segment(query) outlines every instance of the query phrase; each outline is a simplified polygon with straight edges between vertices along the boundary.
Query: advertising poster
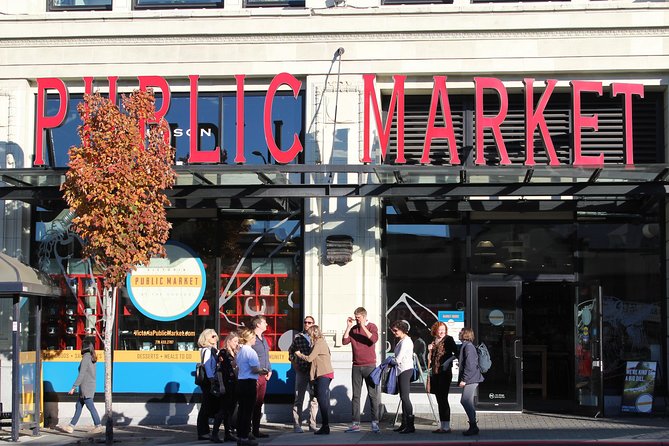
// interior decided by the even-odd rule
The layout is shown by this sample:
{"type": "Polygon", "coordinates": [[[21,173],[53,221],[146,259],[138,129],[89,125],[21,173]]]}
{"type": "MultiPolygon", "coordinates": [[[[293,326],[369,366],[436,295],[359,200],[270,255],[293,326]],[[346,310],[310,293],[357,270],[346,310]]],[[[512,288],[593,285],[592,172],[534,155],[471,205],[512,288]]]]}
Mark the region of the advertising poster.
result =
{"type": "Polygon", "coordinates": [[[627,361],[626,368],[626,373],[622,398],[622,404],[621,411],[635,413],[651,413],[653,404],[653,397],[656,375],[657,362],[649,361],[627,361]]]}

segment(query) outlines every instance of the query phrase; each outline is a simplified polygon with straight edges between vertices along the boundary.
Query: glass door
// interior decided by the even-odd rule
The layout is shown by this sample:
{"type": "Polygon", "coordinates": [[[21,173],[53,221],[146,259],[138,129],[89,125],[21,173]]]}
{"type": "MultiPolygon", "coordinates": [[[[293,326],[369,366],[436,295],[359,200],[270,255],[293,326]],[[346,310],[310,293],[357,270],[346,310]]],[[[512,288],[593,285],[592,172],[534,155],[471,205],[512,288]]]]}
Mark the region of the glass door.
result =
{"type": "Polygon", "coordinates": [[[485,380],[479,387],[478,408],[490,410],[522,410],[522,319],[520,301],[522,282],[514,278],[504,279],[473,278],[470,282],[471,290],[471,319],[476,337],[476,344],[483,342],[487,345],[492,359],[492,367],[484,376],[485,380]]]}
{"type": "Polygon", "coordinates": [[[575,307],[576,324],[575,343],[575,375],[576,402],[577,412],[595,417],[603,415],[603,367],[602,360],[601,323],[602,311],[601,286],[597,283],[590,283],[578,286],[575,307]]]}

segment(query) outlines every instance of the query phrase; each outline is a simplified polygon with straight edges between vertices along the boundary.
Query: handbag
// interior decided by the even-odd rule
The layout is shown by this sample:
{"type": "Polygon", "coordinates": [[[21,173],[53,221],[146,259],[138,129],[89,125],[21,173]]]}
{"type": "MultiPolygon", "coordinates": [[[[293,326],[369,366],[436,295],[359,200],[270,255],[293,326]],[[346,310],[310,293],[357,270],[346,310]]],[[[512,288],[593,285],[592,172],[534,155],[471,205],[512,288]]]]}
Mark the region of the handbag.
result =
{"type": "Polygon", "coordinates": [[[421,375],[421,372],[418,366],[417,362],[414,361],[414,363],[411,377],[410,381],[413,382],[418,381],[421,375]]]}
{"type": "Polygon", "coordinates": [[[195,373],[195,384],[201,387],[207,383],[208,383],[208,379],[206,373],[205,367],[203,363],[204,357],[204,350],[201,350],[201,359],[200,363],[196,364],[195,373]]]}
{"type": "Polygon", "coordinates": [[[225,395],[226,389],[223,379],[222,373],[220,370],[215,373],[215,377],[210,379],[210,392],[213,396],[218,397],[225,395]]]}

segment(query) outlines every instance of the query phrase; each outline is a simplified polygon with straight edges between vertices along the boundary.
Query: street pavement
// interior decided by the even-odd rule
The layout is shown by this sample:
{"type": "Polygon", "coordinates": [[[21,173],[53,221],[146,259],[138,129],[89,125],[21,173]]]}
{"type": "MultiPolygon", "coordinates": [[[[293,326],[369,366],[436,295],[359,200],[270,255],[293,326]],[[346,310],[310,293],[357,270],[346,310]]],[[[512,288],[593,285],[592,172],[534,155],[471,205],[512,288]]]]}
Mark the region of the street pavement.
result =
{"type": "MultiPolygon", "coordinates": [[[[338,423],[331,426],[332,434],[325,436],[315,436],[306,430],[301,434],[293,433],[291,424],[265,423],[262,431],[269,434],[269,438],[259,440],[261,445],[284,446],[319,445],[335,446],[342,445],[377,445],[404,444],[416,446],[444,444],[453,445],[591,445],[605,445],[612,444],[618,446],[637,444],[669,445],[669,419],[665,416],[644,416],[609,418],[591,418],[578,416],[537,413],[479,413],[478,418],[481,431],[478,436],[464,437],[461,432],[467,429],[466,416],[454,413],[452,423],[453,432],[449,434],[432,434],[436,427],[430,417],[417,417],[417,432],[413,434],[400,434],[392,431],[394,426],[389,422],[382,423],[382,433],[371,433],[369,423],[363,423],[361,433],[345,433],[346,425],[338,423]]],[[[114,427],[114,444],[119,446],[186,445],[210,445],[211,441],[196,441],[195,425],[159,426],[147,426],[130,425],[114,427]]],[[[77,426],[77,430],[71,434],[51,429],[42,429],[39,436],[31,436],[28,431],[22,434],[18,442],[32,446],[46,446],[104,444],[106,435],[87,433],[91,426],[77,426]]],[[[0,442],[9,442],[9,427],[4,427],[0,432],[0,442]]]]}

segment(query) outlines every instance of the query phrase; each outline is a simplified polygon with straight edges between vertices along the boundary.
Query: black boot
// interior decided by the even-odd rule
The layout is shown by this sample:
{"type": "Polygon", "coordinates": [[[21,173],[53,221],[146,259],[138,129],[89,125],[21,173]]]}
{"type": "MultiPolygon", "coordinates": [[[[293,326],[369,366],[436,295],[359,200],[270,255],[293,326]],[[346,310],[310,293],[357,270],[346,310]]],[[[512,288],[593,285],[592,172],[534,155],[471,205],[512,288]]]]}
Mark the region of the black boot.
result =
{"type": "Polygon", "coordinates": [[[469,422],[469,428],[468,430],[463,432],[464,437],[465,436],[471,436],[476,435],[479,433],[479,429],[476,422],[475,421],[473,422],[469,422]]]}
{"type": "Polygon", "coordinates": [[[404,434],[413,433],[415,432],[415,424],[414,426],[415,417],[412,415],[408,415],[406,421],[406,426],[403,430],[399,431],[400,434],[404,434]]]}
{"type": "Polygon", "coordinates": [[[399,432],[405,429],[406,427],[406,417],[403,413],[402,416],[402,420],[400,426],[392,430],[395,432],[399,432]]]}
{"type": "Polygon", "coordinates": [[[321,428],[314,432],[315,435],[328,435],[330,434],[330,430],[329,425],[322,425],[321,428]]]}
{"type": "Polygon", "coordinates": [[[223,443],[219,436],[219,428],[215,426],[214,427],[211,433],[210,440],[215,443],[223,443]]]}
{"type": "Polygon", "coordinates": [[[226,426],[225,430],[224,441],[225,442],[237,442],[238,440],[238,438],[231,433],[230,429],[226,426]]]}

